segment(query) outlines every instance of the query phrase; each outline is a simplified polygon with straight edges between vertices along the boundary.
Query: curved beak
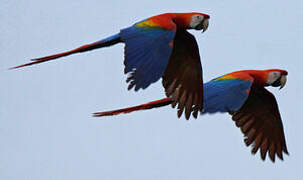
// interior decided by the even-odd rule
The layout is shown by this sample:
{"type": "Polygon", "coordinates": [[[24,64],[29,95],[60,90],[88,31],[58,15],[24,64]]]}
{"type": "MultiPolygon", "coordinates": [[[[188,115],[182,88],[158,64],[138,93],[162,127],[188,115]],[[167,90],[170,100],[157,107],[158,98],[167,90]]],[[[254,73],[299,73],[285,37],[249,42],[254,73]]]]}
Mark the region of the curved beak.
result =
{"type": "Polygon", "coordinates": [[[207,18],[208,19],[204,19],[202,22],[202,29],[203,29],[202,33],[206,31],[209,25],[209,19],[207,18]]]}
{"type": "Polygon", "coordinates": [[[282,75],[280,80],[280,84],[281,84],[279,89],[282,89],[285,85],[287,80],[286,75],[282,75]]]}

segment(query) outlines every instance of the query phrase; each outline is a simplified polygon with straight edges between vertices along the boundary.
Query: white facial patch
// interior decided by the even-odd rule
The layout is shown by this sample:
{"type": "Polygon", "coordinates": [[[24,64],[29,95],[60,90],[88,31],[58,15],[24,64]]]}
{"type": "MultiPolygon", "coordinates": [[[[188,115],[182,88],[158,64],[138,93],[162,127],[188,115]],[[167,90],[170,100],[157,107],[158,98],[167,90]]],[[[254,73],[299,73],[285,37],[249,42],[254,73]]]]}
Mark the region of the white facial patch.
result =
{"type": "Polygon", "coordinates": [[[281,75],[281,72],[277,71],[271,71],[273,72],[269,72],[267,80],[267,84],[270,85],[274,83],[281,75]]]}
{"type": "Polygon", "coordinates": [[[205,16],[199,15],[193,15],[190,23],[190,27],[194,29],[195,27],[203,21],[204,17],[205,16]]]}

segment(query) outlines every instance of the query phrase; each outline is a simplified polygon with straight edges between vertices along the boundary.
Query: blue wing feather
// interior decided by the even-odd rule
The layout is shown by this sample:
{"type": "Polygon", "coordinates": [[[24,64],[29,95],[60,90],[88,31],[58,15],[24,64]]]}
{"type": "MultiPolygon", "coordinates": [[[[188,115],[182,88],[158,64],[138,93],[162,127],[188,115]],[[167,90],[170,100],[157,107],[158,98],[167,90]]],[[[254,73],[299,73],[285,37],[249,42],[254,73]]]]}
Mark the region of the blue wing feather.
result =
{"type": "Polygon", "coordinates": [[[165,69],[167,65],[172,52],[172,48],[170,44],[173,40],[175,35],[175,31],[171,30],[167,30],[158,28],[140,28],[135,25],[128,28],[121,30],[120,35],[123,42],[125,42],[125,58],[124,63],[125,67],[124,72],[127,73],[132,73],[131,81],[130,82],[135,88],[135,90],[143,89],[147,87],[152,83],[160,79],[164,73],[165,69]]]}
{"type": "Polygon", "coordinates": [[[241,107],[248,97],[248,95],[250,88],[252,84],[252,81],[248,81],[239,79],[226,79],[218,80],[214,79],[214,80],[208,82],[204,84],[204,106],[203,113],[227,112],[233,112],[237,111],[241,107]]]}
{"type": "Polygon", "coordinates": [[[131,52],[127,52],[128,55],[129,53],[128,59],[130,60],[126,61],[125,62],[125,71],[123,72],[127,73],[131,72],[134,69],[140,69],[143,65],[147,63],[152,54],[152,52],[147,50],[144,51],[139,49],[139,50],[131,52]]]}

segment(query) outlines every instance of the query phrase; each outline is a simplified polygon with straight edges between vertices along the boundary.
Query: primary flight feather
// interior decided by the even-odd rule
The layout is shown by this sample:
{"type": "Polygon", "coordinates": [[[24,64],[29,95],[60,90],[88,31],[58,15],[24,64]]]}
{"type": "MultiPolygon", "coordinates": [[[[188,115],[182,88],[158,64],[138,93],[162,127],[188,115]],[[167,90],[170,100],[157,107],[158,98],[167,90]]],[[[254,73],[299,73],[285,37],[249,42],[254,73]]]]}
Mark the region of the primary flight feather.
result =
{"type": "Polygon", "coordinates": [[[209,19],[209,15],[201,13],[166,13],[148,18],[120,31],[119,33],[99,41],[79,47],[75,49],[57,54],[39,58],[33,59],[33,62],[10,68],[14,69],[32,65],[44,62],[77,53],[80,53],[99,48],[111,46],[118,43],[124,43],[125,47],[124,52],[125,56],[124,63],[124,73],[129,75],[126,81],[128,84],[128,90],[134,88],[135,91],[146,88],[152,83],[157,82],[162,76],[165,90],[167,96],[172,98],[175,104],[179,105],[180,109],[185,109],[187,119],[192,112],[195,118],[198,112],[202,110],[203,106],[203,97],[202,93],[203,89],[202,71],[198,47],[194,36],[187,32],[187,29],[203,30],[203,33],[208,27],[209,19]]]}
{"type": "MultiPolygon", "coordinates": [[[[272,161],[274,162],[277,155],[283,161],[283,153],[288,154],[281,117],[279,111],[277,102],[273,94],[264,87],[269,86],[284,88],[286,81],[287,71],[278,69],[270,69],[268,70],[250,70],[238,71],[221,76],[210,81],[200,86],[204,86],[204,104],[202,114],[208,113],[225,112],[229,113],[232,117],[232,119],[245,135],[245,144],[248,146],[253,144],[252,153],[254,154],[260,149],[261,158],[265,160],[267,152],[272,161]]],[[[164,106],[175,103],[173,99],[169,97],[155,101],[149,103],[122,109],[110,111],[93,113],[95,117],[115,115],[122,113],[129,113],[135,111],[155,108],[164,106]]],[[[178,115],[182,114],[183,110],[182,107],[178,107],[178,115]]]]}

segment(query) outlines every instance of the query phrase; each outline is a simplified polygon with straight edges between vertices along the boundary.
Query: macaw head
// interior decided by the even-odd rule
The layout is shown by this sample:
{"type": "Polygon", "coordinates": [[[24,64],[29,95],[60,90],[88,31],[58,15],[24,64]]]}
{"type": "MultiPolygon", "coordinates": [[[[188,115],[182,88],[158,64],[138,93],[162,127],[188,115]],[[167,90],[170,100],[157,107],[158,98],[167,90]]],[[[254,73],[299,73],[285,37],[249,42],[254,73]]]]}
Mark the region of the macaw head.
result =
{"type": "Polygon", "coordinates": [[[266,85],[275,87],[279,87],[279,85],[281,90],[285,85],[287,80],[286,76],[288,75],[288,72],[284,70],[276,69],[270,69],[272,70],[267,70],[268,74],[267,72],[267,80],[266,85]]]}
{"type": "Polygon", "coordinates": [[[172,13],[174,21],[178,26],[179,27],[187,29],[203,30],[202,32],[206,31],[208,27],[209,23],[209,20],[210,16],[206,14],[200,13],[172,13]]]}
{"type": "Polygon", "coordinates": [[[192,15],[190,20],[189,27],[192,29],[198,30],[202,30],[202,32],[205,32],[207,29],[209,24],[209,20],[210,16],[206,14],[198,13],[193,13],[193,15],[192,15]]]}

